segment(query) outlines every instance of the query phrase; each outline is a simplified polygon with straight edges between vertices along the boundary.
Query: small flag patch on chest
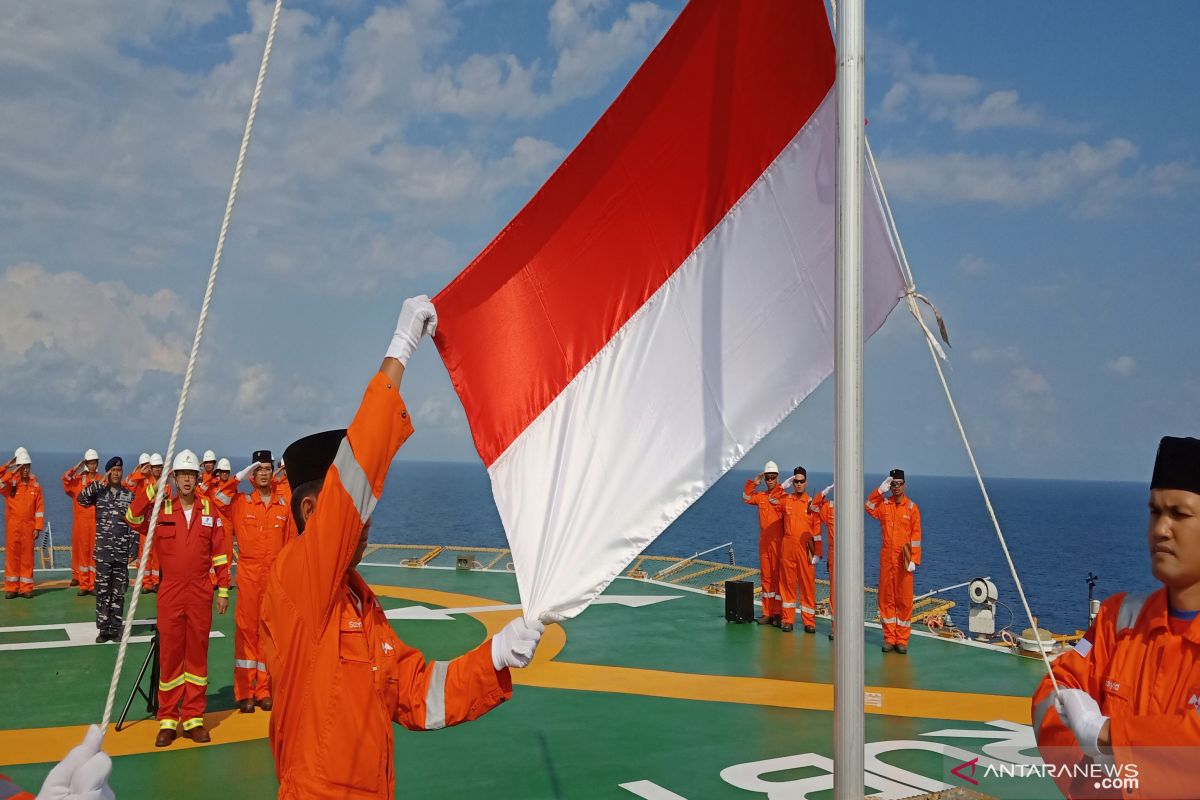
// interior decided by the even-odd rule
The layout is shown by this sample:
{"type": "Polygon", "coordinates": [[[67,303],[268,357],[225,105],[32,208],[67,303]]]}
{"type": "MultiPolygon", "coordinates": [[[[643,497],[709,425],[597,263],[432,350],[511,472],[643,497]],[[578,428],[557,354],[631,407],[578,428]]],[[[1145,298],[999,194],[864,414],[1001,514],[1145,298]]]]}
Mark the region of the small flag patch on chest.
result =
{"type": "Polygon", "coordinates": [[[1085,658],[1089,655],[1093,645],[1085,638],[1080,640],[1073,648],[1080,656],[1085,658]]]}

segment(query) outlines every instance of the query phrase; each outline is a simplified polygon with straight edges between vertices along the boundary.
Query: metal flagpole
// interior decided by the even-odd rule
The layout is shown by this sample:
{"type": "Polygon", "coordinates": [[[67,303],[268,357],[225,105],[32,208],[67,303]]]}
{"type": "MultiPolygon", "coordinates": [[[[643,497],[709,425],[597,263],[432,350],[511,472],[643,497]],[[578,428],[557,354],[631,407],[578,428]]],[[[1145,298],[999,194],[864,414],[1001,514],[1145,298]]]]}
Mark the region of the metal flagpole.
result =
{"type": "Polygon", "coordinates": [[[834,794],[838,800],[861,800],[864,789],[864,610],[863,423],[863,229],[865,26],[864,0],[840,0],[836,6],[838,115],[835,256],[836,265],[835,288],[835,406],[835,479],[840,509],[837,522],[835,578],[837,632],[835,641],[834,794]]]}

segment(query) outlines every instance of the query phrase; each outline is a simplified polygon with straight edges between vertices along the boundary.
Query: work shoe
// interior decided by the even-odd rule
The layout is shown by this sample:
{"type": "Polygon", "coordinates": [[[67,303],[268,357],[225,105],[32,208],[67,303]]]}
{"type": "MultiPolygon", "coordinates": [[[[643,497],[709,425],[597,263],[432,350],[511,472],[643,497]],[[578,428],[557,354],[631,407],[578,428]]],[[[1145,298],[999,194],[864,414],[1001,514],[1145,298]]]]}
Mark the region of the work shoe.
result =
{"type": "Polygon", "coordinates": [[[782,622],[781,615],[773,615],[770,620],[770,624],[776,627],[780,627],[782,622]]]}
{"type": "Polygon", "coordinates": [[[72,578],[69,584],[71,586],[75,586],[79,585],[79,580],[72,578]]]}
{"type": "Polygon", "coordinates": [[[13,591],[5,591],[5,599],[13,599],[17,597],[17,592],[13,591]]]}
{"type": "Polygon", "coordinates": [[[32,599],[34,593],[30,592],[28,593],[22,593],[21,596],[24,599],[32,599]]]}
{"type": "Polygon", "coordinates": [[[831,641],[835,640],[834,639],[834,632],[833,634],[832,632],[828,634],[828,639],[831,641]]]}
{"type": "Polygon", "coordinates": [[[175,739],[177,735],[176,730],[169,728],[161,728],[158,733],[155,740],[155,747],[161,748],[169,746],[175,739]]]}
{"type": "Polygon", "coordinates": [[[255,712],[255,700],[247,698],[243,700],[237,701],[237,707],[240,713],[248,714],[255,712]]]}
{"type": "Polygon", "coordinates": [[[895,650],[898,654],[903,655],[907,655],[907,646],[899,644],[895,646],[895,650]]]}
{"type": "Polygon", "coordinates": [[[896,647],[891,643],[885,643],[882,648],[882,652],[887,653],[892,652],[896,647]]]}
{"type": "Polygon", "coordinates": [[[89,592],[85,589],[79,589],[77,593],[78,596],[86,596],[89,592]]]}
{"type": "Polygon", "coordinates": [[[108,641],[108,636],[103,633],[99,633],[95,639],[95,643],[104,643],[108,641]]]}
{"type": "Polygon", "coordinates": [[[185,730],[183,735],[191,739],[197,743],[209,743],[211,740],[211,736],[203,724],[189,730],[185,730]]]}
{"type": "Polygon", "coordinates": [[[816,630],[815,626],[810,626],[806,625],[804,628],[804,632],[808,634],[815,634],[816,630]]]}
{"type": "MultiPolygon", "coordinates": [[[[760,625],[768,625],[771,623],[772,617],[765,614],[756,618],[756,623],[760,625]]],[[[12,596],[11,594],[8,596],[12,596]]]]}
{"type": "Polygon", "coordinates": [[[782,623],[780,627],[782,632],[787,633],[792,632],[794,628],[792,623],[782,623]]]}
{"type": "Polygon", "coordinates": [[[258,700],[257,703],[258,707],[265,711],[271,711],[273,706],[271,697],[266,697],[258,700]]]}

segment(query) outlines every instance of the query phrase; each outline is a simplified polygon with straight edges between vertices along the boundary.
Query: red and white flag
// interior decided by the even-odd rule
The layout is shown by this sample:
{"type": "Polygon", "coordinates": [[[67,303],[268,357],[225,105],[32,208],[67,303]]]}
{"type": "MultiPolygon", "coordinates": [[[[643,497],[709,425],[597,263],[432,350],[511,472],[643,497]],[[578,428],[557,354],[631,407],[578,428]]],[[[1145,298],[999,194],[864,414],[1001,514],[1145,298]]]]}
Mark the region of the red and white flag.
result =
{"type": "MultiPolygon", "coordinates": [[[[526,615],[549,620],[576,616],[651,542],[831,374],[834,348],[835,50],[822,0],[692,1],[608,110],[533,198],[472,263],[434,299],[440,320],[435,340],[467,415],[476,446],[489,471],[496,503],[507,534],[526,615]]],[[[865,219],[865,325],[867,336],[878,329],[904,293],[902,277],[875,192],[869,190],[865,219]]]]}

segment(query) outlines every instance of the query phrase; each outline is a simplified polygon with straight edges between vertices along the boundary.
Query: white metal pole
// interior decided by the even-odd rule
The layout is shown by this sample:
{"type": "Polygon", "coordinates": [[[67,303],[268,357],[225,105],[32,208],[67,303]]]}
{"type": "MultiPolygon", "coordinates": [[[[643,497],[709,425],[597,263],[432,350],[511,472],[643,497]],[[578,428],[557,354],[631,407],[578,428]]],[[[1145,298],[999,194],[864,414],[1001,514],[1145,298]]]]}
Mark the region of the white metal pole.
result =
{"type": "Polygon", "coordinates": [[[836,202],[835,353],[835,475],[839,507],[835,561],[836,602],[834,750],[834,795],[839,800],[862,800],[864,789],[864,632],[863,398],[863,228],[865,29],[864,0],[841,0],[836,4],[838,120],[836,202]]]}

